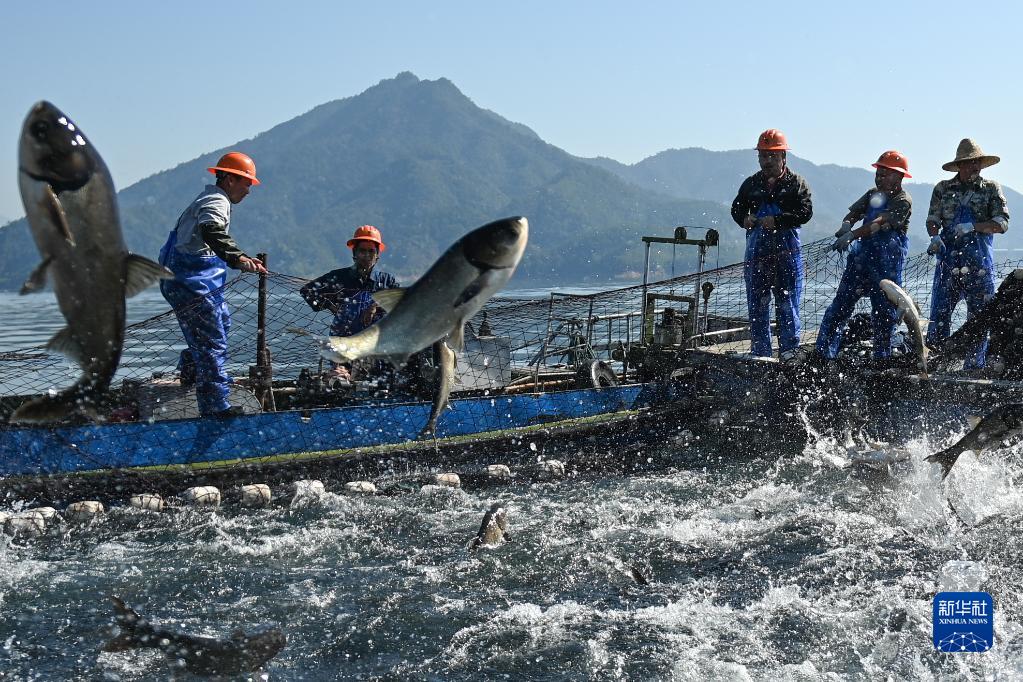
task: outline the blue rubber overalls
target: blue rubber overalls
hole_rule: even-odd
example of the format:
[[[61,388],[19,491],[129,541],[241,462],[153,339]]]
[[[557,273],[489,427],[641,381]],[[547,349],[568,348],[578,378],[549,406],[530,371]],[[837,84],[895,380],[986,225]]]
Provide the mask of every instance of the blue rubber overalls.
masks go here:
[[[175,272],[174,280],[162,280],[160,286],[163,295],[173,308],[188,347],[180,353],[178,368],[183,386],[195,382],[199,413],[205,416],[229,409],[228,392],[231,381],[226,372],[228,353],[227,339],[231,323],[230,313],[223,297],[223,287],[226,282],[227,263],[217,255],[205,256],[181,252],[176,249],[177,233],[176,228],[170,234],[160,253],[159,262]]]
[[[751,352],[753,356],[770,357],[772,353],[770,326],[770,302],[773,293],[775,302],[779,349],[783,352],[797,348],[800,341],[801,327],[799,308],[803,285],[804,272],[798,229],[764,230],[759,223],[760,218],[780,215],[782,211],[777,204],[768,203],[760,206],[757,212],[758,224],[747,234],[744,274],[747,290],[748,311],[751,329]]]
[[[927,343],[945,340],[949,336],[952,313],[961,299],[966,299],[968,317],[975,315],[993,296],[995,289],[993,250],[993,235],[971,232],[961,237],[954,236],[953,228],[956,224],[975,222],[973,212],[967,204],[969,197],[968,193],[961,202],[954,220],[948,225],[942,227],[940,235],[946,247],[938,254],[932,290],[930,320],[927,336]],[[988,341],[986,337],[974,347],[964,364],[965,368],[981,368],[985,364]]]
[[[873,352],[875,358],[891,357],[893,336],[897,318],[897,309],[886,297],[878,285],[882,279],[888,279],[901,286],[905,261],[909,245],[907,235],[897,229],[886,229],[855,241],[851,244],[846,266],[834,299],[825,313],[817,338],[816,349],[824,358],[833,359],[837,356],[846,324],[860,298],[869,296],[872,308]],[[878,207],[869,206],[864,218],[864,225],[870,222],[887,208],[888,197],[884,195],[884,203]]]
[[[362,320],[362,313],[376,303],[372,298],[375,291],[361,290],[346,299],[344,305],[340,306],[332,322],[330,329],[330,335],[349,336],[360,332],[383,318],[385,312],[379,305],[369,325],[363,325]]]

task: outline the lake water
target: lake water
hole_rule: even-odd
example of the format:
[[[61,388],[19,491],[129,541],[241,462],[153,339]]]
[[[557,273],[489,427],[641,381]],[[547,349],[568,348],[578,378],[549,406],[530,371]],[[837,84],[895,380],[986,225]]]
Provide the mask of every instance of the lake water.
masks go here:
[[[795,445],[734,430],[650,447],[650,458],[664,465],[635,475],[579,476],[555,483],[520,482],[489,488],[407,490],[399,494],[354,499],[330,493],[320,504],[304,508],[189,510],[156,515],[115,507],[99,523],[27,542],[0,535],[0,680],[149,680],[170,678],[175,669],[157,652],[99,653],[113,622],[107,595],[118,594],[161,626],[198,635],[228,637],[234,629],[280,624],[289,644],[266,668],[270,680],[415,679],[440,680],[842,680],[1021,679],[1023,675],[1023,568],[1020,563],[1023,510],[1018,461],[1011,456],[965,457],[943,488],[935,467],[921,460],[940,446],[922,434],[904,446],[910,458],[885,471],[851,469],[844,444],[816,436]],[[995,601],[996,645],[987,653],[938,654],[931,641],[932,594],[954,584],[991,592]],[[30,298],[0,295],[5,350],[40,344],[63,324],[47,294]],[[466,550],[485,510],[496,500],[508,505],[512,542],[473,556]],[[167,309],[157,292],[147,292],[129,303],[129,318],[138,320]],[[650,580],[645,586],[633,579],[632,566]],[[574,456],[599,453],[599,441]],[[21,505],[0,500],[0,510]]]

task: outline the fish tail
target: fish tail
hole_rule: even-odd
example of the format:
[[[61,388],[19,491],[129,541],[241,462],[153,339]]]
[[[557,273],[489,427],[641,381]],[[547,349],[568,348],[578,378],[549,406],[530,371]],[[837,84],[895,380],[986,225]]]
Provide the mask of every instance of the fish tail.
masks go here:
[[[120,633],[105,644],[101,650],[105,652],[121,652],[137,647],[139,643],[136,632],[138,623],[142,620],[139,614],[125,604],[123,600],[116,596],[110,596],[115,608],[117,624],[120,628]]]
[[[421,440],[430,437],[436,438],[436,419],[432,417],[430,420],[419,433],[416,440]]]
[[[95,392],[81,385],[76,385],[54,395],[45,395],[23,404],[10,416],[10,423],[45,423],[61,421],[75,414],[83,413],[95,418]]]
[[[925,461],[936,463],[941,465],[943,471],[942,480],[946,478],[961,454],[963,450],[952,447],[932,455],[925,458]]]

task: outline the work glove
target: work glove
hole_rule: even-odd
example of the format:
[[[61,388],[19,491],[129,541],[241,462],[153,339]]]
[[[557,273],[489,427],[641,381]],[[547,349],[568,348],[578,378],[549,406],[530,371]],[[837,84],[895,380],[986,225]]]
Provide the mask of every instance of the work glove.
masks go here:
[[[953,233],[957,238],[961,238],[969,233],[974,231],[975,227],[972,222],[968,222],[964,223],[959,223],[953,227]]]
[[[942,251],[945,247],[944,243],[940,236],[936,235],[931,237],[930,244],[927,249],[927,255],[935,255]]]
[[[835,237],[841,237],[847,233],[852,230],[852,223],[847,220],[842,222],[840,229],[835,233]]]
[[[851,230],[842,234],[838,238],[833,245],[833,250],[840,252],[845,252],[849,247],[849,246],[856,238]]]

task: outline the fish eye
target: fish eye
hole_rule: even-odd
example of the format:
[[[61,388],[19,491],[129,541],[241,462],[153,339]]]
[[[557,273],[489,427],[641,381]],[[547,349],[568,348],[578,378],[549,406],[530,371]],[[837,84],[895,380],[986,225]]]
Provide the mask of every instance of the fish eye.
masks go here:
[[[30,133],[38,140],[41,141],[45,140],[50,128],[49,124],[45,121],[37,121],[31,125]]]

